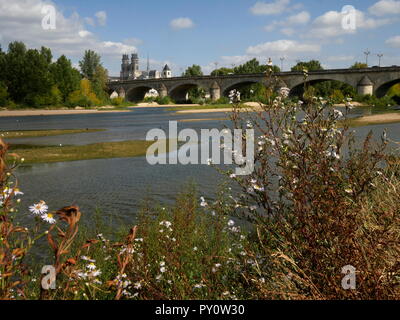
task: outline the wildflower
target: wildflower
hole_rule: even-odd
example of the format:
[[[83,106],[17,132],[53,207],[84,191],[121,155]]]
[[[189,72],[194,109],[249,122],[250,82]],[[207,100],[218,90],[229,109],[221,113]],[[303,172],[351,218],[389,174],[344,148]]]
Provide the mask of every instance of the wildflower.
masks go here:
[[[198,251],[198,249],[199,248],[195,247],[194,246],[193,251]]]
[[[231,174],[230,177],[231,179],[235,179],[236,177],[236,175],[235,174]]]
[[[99,270],[96,270],[94,271],[90,274],[92,277],[97,277],[101,275],[103,273]]]
[[[193,287],[196,289],[200,289],[204,287],[205,287],[207,286],[201,283],[199,284],[197,284]]]
[[[85,256],[81,256],[81,259],[85,261],[95,262],[95,260],[91,260],[89,257]]]
[[[161,262],[160,263],[160,267],[161,267],[165,266],[165,262],[163,261]]]
[[[47,213],[48,209],[48,207],[44,201],[40,201],[40,202],[29,207],[30,212],[36,215],[41,215]]]
[[[281,89],[280,87],[279,94],[280,96],[285,99],[286,98],[289,96],[290,90],[290,89],[286,87],[282,87]]]
[[[209,206],[208,205],[208,203],[206,202],[204,197],[201,197],[200,200],[201,200],[201,204],[199,204],[203,207]]]
[[[260,191],[261,192],[265,191],[264,187],[258,186],[260,185],[254,184],[256,185],[253,185],[254,190]]]
[[[343,113],[340,111],[335,109],[334,111],[334,115],[336,118],[340,118],[343,117]]]
[[[231,227],[232,227],[236,224],[235,223],[233,220],[229,220],[228,222],[228,226]]]
[[[167,270],[167,268],[163,267],[161,267],[160,270],[161,273],[165,273]]]
[[[92,270],[92,271],[96,269],[96,265],[92,262],[86,266],[87,269]]]
[[[142,286],[140,282],[138,282],[134,284],[134,288],[138,290],[141,289]]]
[[[161,227],[162,226],[166,226],[164,227],[170,228],[172,225],[173,224],[169,221],[164,221],[160,222]]]
[[[52,213],[46,213],[42,215],[41,216],[42,219],[50,224],[55,224],[56,222]]]

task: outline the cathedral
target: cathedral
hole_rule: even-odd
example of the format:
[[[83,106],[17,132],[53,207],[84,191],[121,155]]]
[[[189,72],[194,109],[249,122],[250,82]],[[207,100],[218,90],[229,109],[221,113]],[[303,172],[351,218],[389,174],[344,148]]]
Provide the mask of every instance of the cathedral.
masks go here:
[[[147,79],[171,78],[172,74],[170,67],[166,64],[162,72],[155,70],[150,70],[150,64],[148,58],[147,65],[147,71],[139,71],[139,58],[137,53],[133,53],[129,62],[129,54],[123,54],[122,61],[120,77],[121,80]]]

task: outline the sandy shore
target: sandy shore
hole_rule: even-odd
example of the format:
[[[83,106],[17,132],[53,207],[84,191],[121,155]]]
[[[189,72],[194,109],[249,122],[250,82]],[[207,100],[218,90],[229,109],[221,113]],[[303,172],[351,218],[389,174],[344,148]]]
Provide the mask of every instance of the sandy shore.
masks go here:
[[[365,116],[363,116],[354,120],[355,122],[362,123],[374,123],[378,124],[381,123],[400,122],[400,113],[388,113],[384,114],[380,114]]]
[[[4,117],[27,116],[38,116],[61,115],[65,115],[86,114],[92,114],[107,113],[126,112],[130,112],[130,110],[90,110],[91,109],[85,110],[76,110],[72,109],[70,110],[24,110],[0,111],[0,117]]]
[[[208,113],[231,113],[233,110],[233,108],[217,108],[215,109],[204,109],[186,110],[176,111],[176,113],[181,114],[189,114]],[[240,111],[243,112],[255,112],[262,111],[262,109],[258,107],[256,108],[252,107],[254,108],[240,108]]]

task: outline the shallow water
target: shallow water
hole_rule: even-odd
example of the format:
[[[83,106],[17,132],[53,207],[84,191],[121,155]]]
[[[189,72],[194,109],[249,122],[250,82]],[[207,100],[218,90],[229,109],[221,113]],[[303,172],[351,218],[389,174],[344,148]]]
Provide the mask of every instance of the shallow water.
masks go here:
[[[164,204],[172,204],[178,192],[182,191],[187,182],[196,183],[200,194],[213,199],[219,185],[223,178],[215,169],[204,165],[160,165],[152,166],[148,164],[145,157],[93,160],[48,164],[38,164],[31,166],[21,167],[17,172],[21,189],[25,193],[20,209],[23,213],[29,205],[43,199],[49,204],[51,211],[67,205],[76,204],[81,207],[85,219],[89,219],[97,207],[104,217],[111,217],[115,223],[133,223],[142,201],[147,197]],[[178,114],[160,108],[137,109],[129,113],[120,113],[50,116],[0,118],[0,130],[76,129],[87,128],[107,129],[102,132],[47,137],[16,139],[8,141],[10,142],[50,145],[73,144],[79,145],[102,142],[144,139],[148,130],[155,128],[163,128],[167,133],[169,120],[196,119],[215,119],[228,117],[225,113]],[[356,137],[364,137],[371,129],[377,139],[386,127],[390,138],[400,142],[400,124],[390,124],[356,128]],[[197,130],[204,129],[221,128],[230,122],[217,120],[209,120],[194,122],[182,122],[178,124],[178,129],[189,128]],[[365,109],[355,109],[352,113],[356,115],[366,111]]]

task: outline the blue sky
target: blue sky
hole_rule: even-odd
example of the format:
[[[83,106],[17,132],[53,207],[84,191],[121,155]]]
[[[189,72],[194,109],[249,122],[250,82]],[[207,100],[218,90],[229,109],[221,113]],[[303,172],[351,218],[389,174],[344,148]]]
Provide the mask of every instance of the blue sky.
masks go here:
[[[354,0],[350,1],[312,0],[273,0],[261,1],[239,0],[158,0],[148,1],[106,0],[16,0],[12,2],[0,0],[0,42],[4,48],[11,41],[20,40],[33,47],[48,46],[53,49],[55,58],[64,52],[76,64],[85,49],[94,49],[102,55],[104,64],[109,70],[111,75],[119,75],[121,53],[138,50],[144,68],[149,53],[153,68],[160,69],[165,62],[170,64],[175,74],[180,74],[189,64],[200,64],[206,74],[216,67],[237,65],[254,57],[264,61],[270,57],[280,66],[280,57],[285,57],[284,70],[289,68],[298,60],[319,59],[326,68],[336,68],[347,67],[356,61],[365,61],[364,51],[368,48],[371,52],[369,59],[372,66],[378,64],[377,52],[384,54],[382,65],[400,64],[400,0]],[[50,4],[57,8],[56,30],[43,30],[40,23],[43,18],[41,7]],[[356,30],[345,30],[342,26],[342,7],[349,4],[355,8]]]

